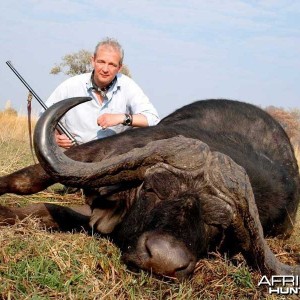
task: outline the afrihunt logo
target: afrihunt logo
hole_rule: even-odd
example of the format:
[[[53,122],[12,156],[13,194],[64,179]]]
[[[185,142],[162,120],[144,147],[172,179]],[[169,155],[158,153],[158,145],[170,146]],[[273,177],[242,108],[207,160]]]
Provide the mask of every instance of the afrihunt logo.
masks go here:
[[[264,275],[261,279],[258,284],[258,287],[263,286],[269,287],[268,288],[268,290],[269,294],[286,295],[298,295],[300,292],[300,279],[298,275],[297,276],[289,275],[275,275],[268,279],[267,276]]]

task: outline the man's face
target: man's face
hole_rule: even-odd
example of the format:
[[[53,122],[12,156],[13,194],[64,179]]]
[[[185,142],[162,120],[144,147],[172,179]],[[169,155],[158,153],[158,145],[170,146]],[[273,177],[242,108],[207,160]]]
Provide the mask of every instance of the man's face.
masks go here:
[[[95,83],[102,88],[108,85],[114,78],[121,68],[120,62],[121,58],[120,53],[116,50],[109,46],[102,46],[98,48],[97,54],[92,57],[92,64],[95,71],[94,76]]]

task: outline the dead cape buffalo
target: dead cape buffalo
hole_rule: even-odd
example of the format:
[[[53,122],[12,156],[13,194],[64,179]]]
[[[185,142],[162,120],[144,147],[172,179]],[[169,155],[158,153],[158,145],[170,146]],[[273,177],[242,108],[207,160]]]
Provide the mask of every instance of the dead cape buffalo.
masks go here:
[[[52,135],[58,121],[69,109],[91,99],[87,98],[71,98],[60,102],[47,110],[39,120],[34,133],[35,150],[40,164],[30,166],[9,175],[0,178],[0,193],[31,194],[42,190],[56,182],[85,189],[87,203],[79,207],[64,207],[52,204],[35,204],[25,208],[0,207],[0,221],[2,225],[10,224],[31,214],[40,218],[42,223],[49,228],[68,231],[92,228],[100,233],[110,236],[121,249],[126,264],[158,274],[180,278],[185,278],[193,272],[197,259],[214,250],[232,253],[241,252],[249,265],[265,274],[300,274],[300,266],[288,266],[278,261],[265,242],[264,235],[285,237],[291,234],[299,199],[299,178],[298,167],[290,141],[281,126],[264,111],[250,104],[223,99],[198,101],[179,109],[165,118],[155,127],[134,129],[115,136],[74,147],[65,152],[58,148]]]

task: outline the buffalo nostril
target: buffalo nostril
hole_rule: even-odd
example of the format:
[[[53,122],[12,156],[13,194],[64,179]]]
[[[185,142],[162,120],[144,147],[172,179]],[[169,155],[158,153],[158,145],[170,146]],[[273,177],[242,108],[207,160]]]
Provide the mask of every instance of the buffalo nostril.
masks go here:
[[[187,269],[189,264],[190,263],[188,263],[184,265],[175,269],[175,273],[181,272]]]
[[[151,257],[152,259],[151,245],[150,246],[148,242],[147,244],[147,240],[145,243],[145,247],[146,253],[150,259]],[[153,249],[152,250],[153,252]]]
[[[184,243],[177,240],[173,237],[167,234],[149,233],[146,238],[143,239],[143,248],[144,248],[142,258],[144,267],[151,270],[153,272],[169,276],[181,277],[185,277],[192,272],[195,265],[195,258],[190,252],[187,248]]]

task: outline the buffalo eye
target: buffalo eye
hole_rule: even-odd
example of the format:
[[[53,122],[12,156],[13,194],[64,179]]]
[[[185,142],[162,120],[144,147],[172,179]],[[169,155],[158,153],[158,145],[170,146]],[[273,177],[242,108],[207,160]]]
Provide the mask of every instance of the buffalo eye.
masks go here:
[[[180,188],[180,183],[178,177],[172,172],[162,167],[154,167],[147,171],[145,178],[145,187],[148,192],[153,192],[161,199],[170,199],[175,198],[179,194]]]

